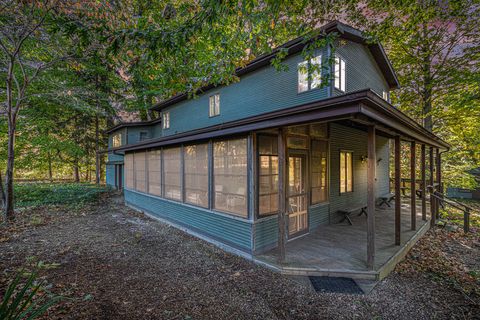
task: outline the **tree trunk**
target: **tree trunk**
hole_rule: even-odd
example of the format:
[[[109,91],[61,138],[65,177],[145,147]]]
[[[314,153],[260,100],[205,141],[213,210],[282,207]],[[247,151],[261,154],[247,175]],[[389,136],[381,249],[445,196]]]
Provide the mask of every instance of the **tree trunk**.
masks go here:
[[[0,208],[4,208],[2,207],[4,206],[6,201],[4,187],[4,183],[1,172],[1,168],[0,170]]]
[[[428,46],[422,48],[423,62],[423,92],[422,97],[423,111],[423,125],[425,129],[431,132],[433,131],[433,122],[431,113],[432,109],[432,82],[433,82],[431,69],[432,65],[432,61],[430,51],[431,50]],[[428,37],[428,30],[426,25],[423,25],[423,37],[426,38]]]
[[[13,184],[14,162],[14,155],[15,133],[15,128],[16,124],[14,119],[10,120],[9,118],[8,125],[8,135],[7,158],[6,183],[6,194],[5,211],[5,215],[6,221],[14,219],[14,195]]]
[[[95,182],[98,186],[100,183],[100,174],[101,170],[100,166],[99,147],[99,118],[97,113],[95,120],[95,170]]]
[[[80,182],[80,176],[78,160],[79,159],[75,159],[74,164],[74,181],[78,183]]]
[[[48,167],[49,181],[52,182],[53,182],[53,174],[52,165],[51,152],[49,151],[47,155],[48,155],[47,157],[48,163]]]

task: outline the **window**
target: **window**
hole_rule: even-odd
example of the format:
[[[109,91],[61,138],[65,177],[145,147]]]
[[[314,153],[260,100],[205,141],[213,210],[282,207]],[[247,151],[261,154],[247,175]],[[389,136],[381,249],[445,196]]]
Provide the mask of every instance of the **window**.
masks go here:
[[[335,88],[344,92],[346,91],[346,77],[345,73],[346,71],[345,66],[346,64],[344,59],[337,55],[335,57],[335,64],[334,68],[335,78]]]
[[[132,153],[127,153],[125,156],[125,179],[126,187],[132,189],[134,189],[135,185],[134,184],[134,154]]]
[[[266,216],[278,212],[278,184],[279,182],[278,177],[279,173],[278,164],[277,137],[275,136],[262,136],[258,135],[258,158],[259,202],[259,216]]]
[[[308,60],[298,63],[298,91],[299,93],[314,89],[320,87],[321,83],[321,55],[320,55]]]
[[[212,117],[220,115],[220,94],[216,94],[209,97],[209,116]]]
[[[163,129],[167,129],[170,128],[170,119],[169,112],[164,112],[162,115]]]
[[[163,163],[164,185],[163,184],[164,194],[165,198],[182,201],[181,184],[181,180],[182,176],[181,169],[181,147],[163,149]]]
[[[213,172],[215,197],[214,198],[214,209],[227,212],[240,216],[247,217],[247,139],[239,139],[214,142],[214,174]]]
[[[161,150],[153,150],[148,152],[148,193],[159,196],[161,196]]]
[[[389,102],[389,92],[387,91],[383,91],[383,99]]]
[[[185,202],[207,208],[209,207],[208,199],[209,195],[208,188],[209,190],[208,167],[208,144],[200,144],[198,145],[185,146],[184,150],[185,194]]]
[[[122,144],[122,134],[120,133],[118,133],[112,136],[112,146],[115,147],[120,147]]]
[[[141,131],[139,135],[139,140],[142,141],[146,140],[150,137],[149,136],[148,132],[144,131]]]
[[[353,171],[352,156],[352,152],[342,151],[340,153],[340,193],[353,192]]]
[[[327,175],[328,144],[327,141],[312,140],[311,153],[311,200],[312,204],[324,202],[328,200]]]
[[[135,189],[142,192],[146,192],[146,153],[144,152],[135,152],[134,154],[134,158],[135,180]]]

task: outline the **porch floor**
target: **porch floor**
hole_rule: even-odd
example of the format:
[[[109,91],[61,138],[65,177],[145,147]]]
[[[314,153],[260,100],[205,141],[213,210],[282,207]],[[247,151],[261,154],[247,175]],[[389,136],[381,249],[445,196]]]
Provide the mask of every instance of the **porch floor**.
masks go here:
[[[417,226],[416,231],[411,231],[410,218],[410,199],[402,200],[401,228],[401,246],[394,246],[394,214],[393,201],[391,208],[385,206],[381,208],[377,207],[375,214],[375,265],[373,271],[367,269],[367,219],[365,215],[360,216],[352,215],[353,226],[345,222],[320,227],[305,236],[289,241],[286,246],[286,257],[283,263],[278,263],[278,248],[254,257],[258,262],[287,274],[306,275],[317,275],[348,276],[353,278],[378,280],[386,276],[404,256],[417,240],[428,230],[429,220],[423,221],[421,217],[421,203],[417,202]],[[427,219],[429,216],[429,205],[427,201]]]

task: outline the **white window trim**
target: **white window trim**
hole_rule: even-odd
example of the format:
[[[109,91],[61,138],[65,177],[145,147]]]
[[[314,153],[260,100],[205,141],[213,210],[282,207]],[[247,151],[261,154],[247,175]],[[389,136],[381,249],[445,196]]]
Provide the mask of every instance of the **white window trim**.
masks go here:
[[[343,92],[346,92],[346,60],[341,55],[335,54],[334,71],[334,88]]]
[[[162,115],[162,128],[165,129],[169,129],[170,127],[170,112],[164,112]]]
[[[298,93],[306,92],[320,88],[322,83],[322,53],[316,56],[307,60],[302,61],[297,64],[297,89]],[[301,70],[305,64],[307,65],[306,76],[307,88],[304,90],[300,90],[300,86],[299,83],[301,75],[305,75]],[[312,73],[311,66],[313,63],[318,64],[320,71],[316,70]]]
[[[220,114],[220,93],[216,93],[210,96],[209,97],[209,117],[213,117],[221,115]],[[213,105],[212,103],[213,101]]]

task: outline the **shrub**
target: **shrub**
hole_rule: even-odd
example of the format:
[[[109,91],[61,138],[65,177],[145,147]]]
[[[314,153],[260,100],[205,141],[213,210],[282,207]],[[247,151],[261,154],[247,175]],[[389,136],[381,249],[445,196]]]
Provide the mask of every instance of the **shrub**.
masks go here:
[[[22,286],[21,281],[23,272],[19,272],[15,277],[8,287],[3,298],[3,300],[0,306],[0,319],[7,320],[35,319],[43,314],[52,306],[60,301],[63,297],[57,296],[46,298],[39,297],[42,288],[43,282],[37,282],[37,272],[31,272],[26,282]]]

